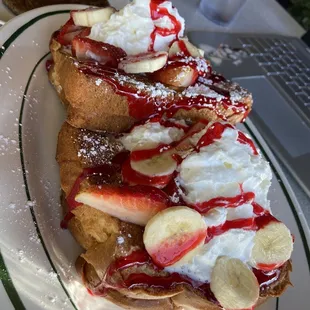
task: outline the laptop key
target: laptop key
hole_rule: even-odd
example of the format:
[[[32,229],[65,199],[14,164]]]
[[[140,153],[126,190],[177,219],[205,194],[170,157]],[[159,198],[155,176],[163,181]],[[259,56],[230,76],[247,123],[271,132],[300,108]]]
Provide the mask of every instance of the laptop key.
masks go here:
[[[308,97],[304,94],[301,94],[297,96],[297,105],[300,102],[302,104],[306,107],[308,107],[310,105],[310,101]]]
[[[262,41],[255,39],[250,40],[252,41],[253,46],[255,46],[260,52],[261,53],[265,54],[264,53],[266,52],[266,47],[267,49],[266,45],[263,44],[263,42],[260,42]]]
[[[310,98],[310,86],[309,88],[303,89],[303,91],[307,96],[309,100]]]
[[[291,49],[287,46],[282,46],[278,48],[281,48],[282,52],[285,54],[291,55],[294,54],[294,50]]]
[[[290,67],[290,63],[289,65],[288,63],[284,58],[283,56],[283,58],[278,60],[277,62],[282,69],[286,69]]]
[[[272,75],[284,73],[284,71],[277,63],[275,64],[267,67],[267,71],[268,69],[267,74],[268,75]]]
[[[298,64],[302,67],[303,66],[299,64],[302,64],[303,61],[299,58],[301,57],[299,57],[295,54],[291,54],[290,56],[293,62]]]
[[[273,58],[268,55],[257,55],[259,56],[255,56],[256,61],[257,61],[260,66],[275,64],[277,63],[273,60]]]
[[[285,62],[288,66],[296,65],[296,61],[290,56],[292,55],[283,55],[285,56],[281,57],[281,61]]]
[[[302,80],[305,85],[306,85],[310,84],[310,73],[308,74],[306,73],[302,73],[298,75],[301,80]]]
[[[281,54],[274,50],[270,51],[269,50],[268,55],[270,55],[274,60],[278,60],[285,56],[284,54]]]
[[[288,87],[293,91],[295,95],[303,94],[303,91],[300,89],[299,85],[295,82],[291,83],[287,83]]]
[[[285,69],[286,74],[290,76],[291,78],[295,77],[300,73],[297,73],[294,69],[294,67],[290,66],[289,67]]]
[[[300,68],[299,64],[295,63],[291,65],[291,69],[292,67],[293,69],[296,73],[296,75],[298,75],[303,73],[305,72],[301,69],[303,68]]]
[[[296,108],[298,111],[305,115],[309,112],[309,118],[310,116],[310,111],[307,111],[309,110],[305,108],[306,104],[309,100],[305,93],[304,92],[299,90],[297,84],[293,81],[289,83],[287,81],[288,76],[286,75],[279,75],[277,76],[270,76],[270,78],[269,78],[272,82],[277,84],[282,87],[282,88],[285,92],[285,93],[294,103],[297,107]]]
[[[262,55],[263,53],[255,46],[248,46],[246,49],[246,50],[250,55],[251,56]]]
[[[285,74],[280,74],[282,75],[276,75],[270,76],[270,80],[277,83],[283,87],[286,88],[288,88],[287,84],[290,83],[294,83],[289,76]]]
[[[297,75],[295,78],[295,80],[297,84],[299,87],[300,88],[305,88],[307,87],[307,83],[306,82],[301,75]]]
[[[272,47],[271,51],[275,53],[276,53],[282,57],[286,55],[288,55],[290,54],[286,51],[282,49],[284,48],[275,46],[273,47]]]
[[[301,68],[303,72],[306,72],[310,74],[310,66],[307,65],[301,60],[299,64],[299,68]]]

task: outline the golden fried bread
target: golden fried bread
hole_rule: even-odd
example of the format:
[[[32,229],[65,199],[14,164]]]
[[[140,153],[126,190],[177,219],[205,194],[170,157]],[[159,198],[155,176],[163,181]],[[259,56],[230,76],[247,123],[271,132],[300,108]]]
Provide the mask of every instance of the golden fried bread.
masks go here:
[[[106,288],[105,278],[107,272],[114,260],[130,255],[133,251],[144,250],[143,238],[143,227],[125,222],[85,205],[81,205],[71,211],[75,215],[69,222],[68,227],[77,241],[86,251],[77,260],[77,269],[80,273],[86,287],[96,294],[101,295],[125,309],[193,309],[216,310],[221,308],[206,298],[200,291],[189,285],[181,284],[166,289],[162,288],[139,286],[128,288],[121,287],[117,289],[111,284],[116,283],[121,279],[125,279],[133,273],[141,273],[152,276],[163,277],[167,276],[167,272],[155,269],[149,265],[134,266],[115,272],[109,282],[108,288]],[[69,195],[75,181],[85,168],[98,166],[111,161],[112,157],[123,149],[119,141],[111,134],[94,132],[73,127],[65,122],[59,134],[57,150],[57,160],[60,166],[61,176],[61,185],[63,192],[62,206],[67,213],[67,207],[65,198]],[[278,278],[266,288],[261,288],[259,303],[264,302],[267,298],[281,295],[290,283],[289,276],[291,269],[291,264],[288,260],[282,267]],[[92,180],[85,180],[81,185],[87,187]],[[117,182],[118,178],[112,178],[110,182]]]
[[[103,130],[115,132],[121,132],[125,131],[133,125],[135,121],[140,120],[131,116],[129,108],[130,103],[125,95],[118,94],[115,88],[109,83],[104,80],[104,76],[98,75],[96,65],[91,67],[79,62],[64,50],[61,44],[52,38],[50,48],[54,63],[49,72],[49,78],[56,90],[62,102],[67,108],[67,121],[73,126],[80,128],[86,128],[92,130]],[[223,81],[215,85],[217,94],[220,95],[224,93],[233,94],[238,97],[238,102],[242,102],[242,106],[238,108],[232,104],[227,107],[224,103],[219,102],[214,106],[207,108],[180,108],[175,111],[174,118],[189,120],[195,122],[201,119],[212,120],[226,120],[233,124],[240,122],[244,119],[251,110],[252,102],[252,95],[235,83],[228,81]],[[125,76],[121,76],[120,83],[124,83],[128,87],[135,93],[140,93],[139,87],[143,84],[146,92],[151,92],[157,96],[156,99],[159,102],[165,101],[165,105],[172,105],[186,90],[182,89],[176,90],[168,87],[164,88],[156,88],[156,83],[136,75]]]

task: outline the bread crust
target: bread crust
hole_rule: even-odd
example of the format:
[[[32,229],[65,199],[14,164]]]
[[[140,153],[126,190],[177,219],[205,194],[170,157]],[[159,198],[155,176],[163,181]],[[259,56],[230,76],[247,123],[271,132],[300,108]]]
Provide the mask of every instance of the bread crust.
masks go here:
[[[63,52],[62,45],[52,38],[50,48],[53,57],[54,63],[49,72],[49,78],[56,90],[63,104],[67,107],[67,122],[75,127],[93,130],[104,130],[112,132],[125,132],[138,120],[130,116],[129,111],[129,105],[127,97],[116,93],[115,89],[106,81],[100,79],[100,85],[98,85],[98,77],[90,74],[86,74],[79,70],[77,60]],[[229,108],[226,110],[223,104],[219,104],[216,109],[200,108],[201,109],[193,108],[189,110],[180,109],[175,113],[174,117],[178,119],[183,119],[195,122],[201,119],[206,119],[211,121],[222,120],[218,115],[223,115],[223,119],[233,124],[241,122],[251,110],[252,102],[252,96],[236,84],[228,81],[223,84],[224,90],[229,91],[238,91],[243,93],[242,100],[245,105],[247,110],[238,113]],[[172,103],[176,99],[173,96],[166,99]]]
[[[121,221],[116,218],[88,206],[82,205],[72,211],[75,217],[69,221],[69,229],[76,240],[86,251],[77,259],[77,268],[83,279],[85,285],[91,289],[99,292],[107,269],[114,259],[128,255],[134,251],[144,248],[142,239],[143,229],[139,226]],[[68,196],[75,181],[84,168],[101,165],[102,157],[108,161],[122,148],[118,141],[112,135],[94,132],[83,129],[77,129],[64,122],[59,135],[56,158],[60,166],[61,175],[62,203],[64,212],[68,211],[64,197]],[[207,300],[198,290],[183,285],[179,285],[171,289],[162,289],[139,287],[118,290],[112,289],[105,290],[105,298],[126,309],[159,309],[218,310],[222,308]],[[288,285],[290,285],[289,274],[292,269],[291,261],[287,261],[282,268],[278,280],[270,285],[265,290],[261,289],[259,303],[263,303],[267,298],[281,295]],[[104,145],[108,143],[110,147],[105,149],[100,156],[91,156],[93,145],[91,139],[95,145]],[[137,271],[136,267],[131,267],[123,271],[117,272],[116,277],[126,277],[129,273]],[[158,276],[158,272],[146,267],[137,267],[139,271],[150,275],[154,274]],[[85,149],[85,155],[79,156],[80,150]],[[82,186],[87,186],[88,180]],[[117,241],[121,236],[122,242]]]

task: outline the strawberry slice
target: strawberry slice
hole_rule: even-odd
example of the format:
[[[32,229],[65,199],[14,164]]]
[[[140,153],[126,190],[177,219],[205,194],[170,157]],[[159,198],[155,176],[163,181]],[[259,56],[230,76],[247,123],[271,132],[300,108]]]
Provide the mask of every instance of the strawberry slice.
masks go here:
[[[159,189],[149,186],[138,185],[134,186],[121,186],[103,185],[99,187],[93,186],[84,191],[80,191],[75,198],[76,201],[87,205],[118,218],[124,221],[143,226],[157,213],[169,206],[169,197],[164,192]]]
[[[95,41],[89,38],[85,37],[78,36],[73,39],[72,44],[72,54],[79,60],[88,60],[92,59],[100,63],[113,67],[117,67],[118,64],[121,58],[126,57],[126,53],[122,49],[106,43]]]
[[[65,45],[70,45],[74,37],[80,34],[83,30],[87,29],[87,28],[75,25],[72,18],[71,18],[65,23],[67,24],[63,25],[59,32],[57,36],[57,40],[60,44]]]

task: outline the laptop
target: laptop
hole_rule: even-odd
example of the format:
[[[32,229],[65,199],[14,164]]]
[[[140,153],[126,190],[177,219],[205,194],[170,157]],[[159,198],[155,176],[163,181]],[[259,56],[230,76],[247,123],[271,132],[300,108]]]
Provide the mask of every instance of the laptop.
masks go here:
[[[299,183],[310,198],[310,48],[301,40],[297,38],[274,35],[211,33],[203,31],[192,31],[187,34],[192,43],[210,53],[210,49],[221,46],[229,50],[237,51],[237,55],[243,58],[228,57],[212,63],[214,70],[221,73],[226,77],[237,82],[242,86],[252,92],[254,102],[253,109],[249,117],[271,148],[276,156],[282,161]]]

